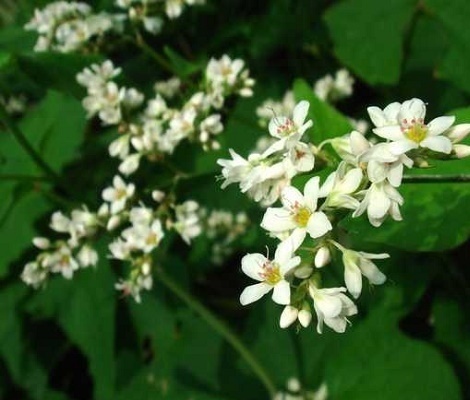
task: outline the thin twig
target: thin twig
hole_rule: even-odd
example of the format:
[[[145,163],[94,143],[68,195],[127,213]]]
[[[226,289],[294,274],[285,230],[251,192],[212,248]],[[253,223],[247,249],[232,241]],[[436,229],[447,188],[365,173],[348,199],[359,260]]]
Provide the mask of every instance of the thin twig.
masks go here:
[[[443,175],[435,174],[429,175],[407,175],[403,176],[403,183],[461,183],[470,182],[470,175],[466,174]]]
[[[251,368],[253,372],[259,379],[265,387],[272,399],[276,392],[276,387],[272,380],[261,364],[256,359],[251,352],[230,328],[201,303],[188,293],[161,269],[158,269],[156,277],[172,292],[184,302],[195,312],[209,325],[227,341],[232,347],[245,361]]]

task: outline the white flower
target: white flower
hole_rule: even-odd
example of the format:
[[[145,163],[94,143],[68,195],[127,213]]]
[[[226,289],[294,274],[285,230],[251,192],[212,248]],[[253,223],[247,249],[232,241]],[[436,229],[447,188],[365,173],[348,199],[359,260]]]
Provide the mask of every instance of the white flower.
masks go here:
[[[165,81],[160,81],[156,82],[154,86],[154,90],[159,94],[167,98],[172,98],[177,94],[180,89],[181,85],[181,80],[177,77],[173,77]]]
[[[132,174],[139,168],[140,162],[142,155],[138,153],[134,153],[134,154],[129,155],[126,157],[124,159],[120,164],[118,168],[119,172],[127,176]]]
[[[54,252],[49,254],[45,258],[44,256],[43,265],[48,268],[53,272],[62,274],[65,279],[72,279],[74,271],[78,269],[79,265],[72,255],[70,248],[66,246],[62,246]]]
[[[78,263],[79,261],[80,266],[85,267],[92,266],[96,266],[96,265],[98,261],[98,254],[94,249],[87,245],[84,245],[80,250],[77,255]]]
[[[427,148],[434,151],[449,154],[452,149],[452,144],[449,138],[442,134],[451,127],[455,120],[455,116],[444,116],[436,118],[427,124],[423,123],[426,111],[426,106],[422,100],[414,98],[403,103],[398,111],[395,124],[379,126],[373,130],[378,136],[392,141],[390,144],[390,150],[392,154],[399,155],[420,147]],[[368,110],[374,123],[378,126],[374,120],[375,118],[380,125],[385,122],[377,117],[378,113],[376,108],[370,107]],[[392,109],[396,112],[396,105]]]
[[[353,217],[357,217],[363,214],[367,210],[368,219],[371,224],[376,227],[380,226],[388,214],[396,221],[401,221],[402,219],[399,208],[403,203],[403,198],[397,190],[387,181],[383,181],[376,183],[372,183],[359,206],[353,214]]]
[[[376,254],[363,252],[359,252],[347,249],[338,243],[333,241],[332,243],[343,253],[344,275],[345,285],[354,298],[358,298],[362,290],[362,275],[366,276],[371,284],[376,285],[382,284],[386,281],[386,277],[371,260],[374,259],[381,259],[390,258],[389,254],[385,253]]]
[[[347,317],[357,314],[357,308],[353,302],[348,297],[343,294],[347,289],[343,287],[335,288],[327,288],[321,289],[312,284],[309,287],[309,292],[314,302],[314,308],[317,315],[317,332],[321,334],[323,329],[323,322],[332,329],[340,333],[344,333],[348,321]]]
[[[212,58],[209,62],[206,69],[206,77],[213,85],[217,86],[222,84],[226,84],[230,86],[234,86],[238,82],[239,75],[244,67],[244,61],[240,59],[232,60],[228,55],[224,55],[218,60]]]
[[[240,297],[240,301],[242,305],[246,305],[256,301],[269,292],[273,290],[272,300],[279,304],[286,305],[290,303],[290,283],[285,279],[287,274],[301,262],[300,257],[297,256],[293,257],[292,248],[281,244],[277,247],[273,262],[259,253],[248,254],[243,257],[242,262],[242,269],[245,274],[251,278],[260,282],[244,289]]]
[[[130,250],[139,250],[147,254],[153,251],[158,245],[164,236],[161,221],[155,218],[150,224],[140,220],[138,223],[132,225],[132,227],[126,229],[121,233],[126,242],[126,247]],[[124,250],[125,255],[125,250],[121,245],[117,245],[122,247],[118,247],[114,250],[118,252]]]
[[[315,83],[314,87],[314,91],[317,97],[324,101],[329,101],[334,102],[341,99],[349,96],[352,94],[353,90],[354,79],[347,70],[341,69],[336,72],[335,79],[329,74],[320,79]]]
[[[25,265],[21,275],[21,279],[28,285],[35,287],[33,288],[38,288],[46,279],[48,274],[46,269],[41,268],[41,266],[36,262],[30,262]]]
[[[198,214],[199,204],[193,200],[189,200],[175,207],[176,221],[173,225],[176,230],[187,244],[190,244],[191,240],[200,235],[202,231],[202,228],[200,218]]]
[[[113,186],[103,189],[102,196],[104,200],[111,203],[110,208],[111,213],[115,214],[123,210],[125,207],[127,200],[131,198],[135,191],[135,185],[131,183],[127,185],[120,176],[116,175],[113,179]]]
[[[413,160],[408,157],[404,154],[398,155],[394,155],[390,150],[390,143],[379,143],[371,148],[363,154],[360,158],[361,161],[367,162],[367,174],[370,181],[374,183],[380,182],[386,179],[395,187],[400,186],[402,179],[404,166],[411,168],[413,164]]]
[[[261,225],[265,229],[275,234],[280,234],[293,231],[293,236],[299,245],[303,241],[307,233],[313,238],[317,238],[322,236],[332,229],[332,226],[326,215],[320,211],[316,211],[319,191],[319,177],[312,177],[305,185],[303,194],[297,189],[289,185],[283,189],[281,194],[282,208],[277,208],[271,207],[266,210]]]
[[[287,154],[287,159],[293,167],[293,172],[286,175],[293,176],[300,172],[306,172],[311,171],[314,167],[314,155],[309,145],[305,143],[301,142],[297,142],[290,149]]]
[[[341,164],[336,171],[330,174],[320,189],[319,194],[320,198],[326,197],[325,201],[322,207],[329,207],[336,208],[341,207],[351,209],[355,209],[359,206],[359,202],[354,197],[350,196],[355,193],[361,184],[363,176],[361,168],[354,168],[345,173],[344,168],[345,164]]]
[[[110,144],[108,149],[110,156],[115,157],[122,159],[126,158],[129,154],[130,148],[130,137],[129,133],[124,135],[120,136],[112,142]]]
[[[289,147],[299,141],[305,131],[313,125],[313,121],[309,120],[305,122],[310,104],[306,101],[300,101],[295,107],[292,115],[292,119],[284,116],[276,116],[272,118],[269,124],[269,133],[274,137],[282,140],[282,143]]]
[[[256,110],[256,114],[260,119],[260,123],[264,128],[273,116],[280,115],[291,115],[296,104],[295,101],[294,95],[292,91],[287,91],[284,96],[281,102],[277,102],[272,100],[273,99],[268,99],[261,104]]]
[[[71,224],[71,220],[67,217],[62,213],[62,212],[58,211],[52,214],[51,219],[50,228],[55,231],[57,232],[64,233],[69,232],[69,231]]]

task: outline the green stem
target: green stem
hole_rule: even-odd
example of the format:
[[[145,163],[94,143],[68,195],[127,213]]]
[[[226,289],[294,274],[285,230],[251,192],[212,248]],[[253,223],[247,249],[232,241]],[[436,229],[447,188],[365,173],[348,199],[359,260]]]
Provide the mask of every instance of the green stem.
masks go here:
[[[60,178],[52,169],[43,159],[40,155],[32,146],[21,131],[14,122],[8,114],[2,104],[0,104],[0,118],[3,122],[8,131],[14,136],[16,140],[20,145],[28,154],[33,161],[45,174],[48,177],[59,185],[60,185]]]
[[[457,183],[470,182],[470,175],[466,174],[442,175],[435,174],[433,175],[411,175],[413,176],[407,175],[403,176],[403,183]]]
[[[41,176],[25,175],[21,174],[0,174],[0,181],[3,180],[25,181],[47,181],[51,179],[49,177]]]
[[[154,60],[164,69],[168,72],[173,73],[171,74],[177,75],[170,63],[162,56],[158,53],[150,46],[147,44],[140,33],[136,31],[136,38],[134,42],[144,53]]]
[[[161,269],[158,269],[157,274],[158,279],[172,292],[183,301],[209,325],[227,341],[233,348],[245,361],[251,368],[254,373],[263,384],[271,397],[275,397],[276,389],[275,385],[263,367],[254,357],[250,351],[226,324],[220,320],[209,310],[201,303],[182,288],[170,277]]]

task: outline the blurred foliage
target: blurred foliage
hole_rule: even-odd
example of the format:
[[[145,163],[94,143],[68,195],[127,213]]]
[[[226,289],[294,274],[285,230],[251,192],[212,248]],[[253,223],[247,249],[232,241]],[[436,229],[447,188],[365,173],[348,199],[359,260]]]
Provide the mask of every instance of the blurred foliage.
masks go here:
[[[245,281],[239,272],[240,254],[236,254],[223,266],[212,266],[206,259],[205,243],[196,242],[190,254],[191,266],[174,259],[166,261],[168,269],[191,291],[235,328],[281,388],[290,376],[297,376],[312,390],[326,380],[332,399],[420,399],[433,400],[470,398],[470,273],[468,268],[470,195],[468,183],[428,184],[403,184],[403,223],[386,222],[381,229],[372,228],[364,219],[341,221],[358,248],[394,252],[386,269],[389,282],[366,295],[351,329],[343,335],[327,332],[320,336],[311,328],[298,333],[278,329],[279,307],[263,302],[243,311],[236,300]],[[41,180],[18,182],[7,177],[14,174],[39,175],[37,168],[7,132],[0,131],[0,280],[0,398],[5,400],[32,399],[64,400],[237,399],[265,399],[264,389],[246,366],[220,337],[158,284],[139,306],[128,299],[119,299],[113,288],[115,263],[103,257],[97,269],[80,272],[72,282],[54,278],[45,290],[34,292],[19,283],[18,275],[29,254],[31,238],[45,231],[51,210],[67,207],[62,198],[66,193]],[[252,147],[262,132],[256,125],[255,107],[268,96],[280,96],[292,85],[297,98],[311,101],[310,116],[315,122],[311,139],[316,142],[348,132],[350,125],[344,114],[364,118],[365,107],[416,96],[429,101],[429,115],[439,115],[453,109],[461,121],[470,121],[470,71],[470,3],[466,0],[398,0],[386,4],[375,0],[313,1],[266,0],[262,1],[208,0],[206,6],[189,10],[179,19],[167,25],[161,35],[149,39],[151,46],[161,49],[182,75],[190,74],[211,57],[226,53],[244,58],[258,82],[253,99],[240,101],[228,122],[222,149],[233,147],[242,154]],[[19,0],[0,3],[0,88],[2,95],[25,94],[29,103],[27,113],[16,122],[37,150],[61,176],[72,197],[96,205],[114,162],[106,157],[109,133],[98,133],[92,122],[87,122],[79,100],[84,94],[75,81],[75,73],[99,57],[92,56],[33,53],[34,35],[21,28],[36,8],[48,3],[44,0]],[[256,225],[261,215],[235,187],[220,191],[214,177],[220,170],[214,161],[226,153],[226,149],[188,159],[183,149],[174,159],[200,178],[180,185],[181,196],[191,196],[206,205],[234,211],[247,210]],[[354,97],[339,103],[337,110],[315,98],[310,83],[342,66],[350,69],[357,78]],[[112,50],[110,55],[122,65],[128,81],[150,91],[149,83],[166,75],[138,50],[124,46]],[[451,163],[440,163],[416,173],[457,174],[470,172],[469,159]],[[267,239],[256,228],[243,239],[242,249],[260,251]],[[112,0],[89,2],[99,9],[107,9]],[[188,248],[173,244],[173,254],[189,253]]]

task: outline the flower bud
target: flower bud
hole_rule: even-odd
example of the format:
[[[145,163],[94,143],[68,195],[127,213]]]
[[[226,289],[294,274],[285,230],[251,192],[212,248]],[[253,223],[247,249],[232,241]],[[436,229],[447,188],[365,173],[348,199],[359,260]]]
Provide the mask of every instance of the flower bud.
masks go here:
[[[305,328],[306,328],[309,326],[312,319],[312,314],[309,310],[305,309],[303,309],[299,311],[298,315],[298,319],[301,325]]]
[[[463,140],[470,132],[470,124],[466,123],[468,124],[459,124],[452,127],[444,134],[454,143],[457,143]]]
[[[162,202],[165,197],[166,196],[164,192],[159,190],[156,190],[152,191],[152,197],[154,201],[158,202]]]
[[[38,248],[38,249],[45,250],[49,248],[50,246],[50,240],[44,237],[35,237],[33,240],[33,242],[34,246]]]
[[[327,246],[322,246],[317,252],[315,256],[314,263],[316,268],[321,268],[328,264],[329,263],[331,259],[330,251]]]
[[[470,156],[470,145],[456,144],[453,146],[453,150],[457,158],[464,158],[468,156]]]
[[[280,321],[280,327],[284,329],[291,325],[297,318],[298,314],[298,309],[292,306],[288,305],[287,305],[281,314]]]
[[[110,231],[111,231],[118,227],[121,221],[121,218],[117,215],[113,215],[108,221],[107,226],[107,230]]]

